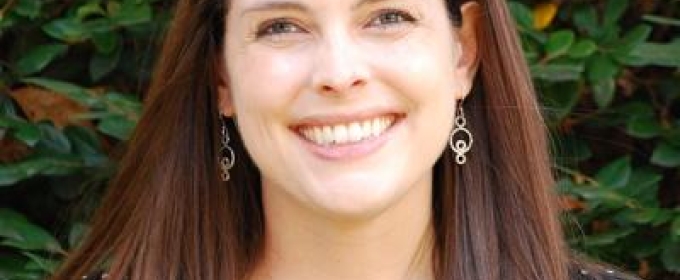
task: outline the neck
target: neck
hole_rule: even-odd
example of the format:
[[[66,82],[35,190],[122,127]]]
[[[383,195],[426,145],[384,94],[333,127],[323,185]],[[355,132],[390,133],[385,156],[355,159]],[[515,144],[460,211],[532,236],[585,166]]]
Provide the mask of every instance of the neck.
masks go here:
[[[273,195],[269,193],[272,188],[263,186],[263,199],[265,207],[266,226],[265,249],[263,259],[252,274],[252,279],[295,280],[319,279],[338,280],[423,280],[434,279],[432,265],[433,230],[431,216],[431,183],[429,179],[411,189],[393,206],[369,217],[358,217],[334,219],[327,215],[293,206],[280,195]]]

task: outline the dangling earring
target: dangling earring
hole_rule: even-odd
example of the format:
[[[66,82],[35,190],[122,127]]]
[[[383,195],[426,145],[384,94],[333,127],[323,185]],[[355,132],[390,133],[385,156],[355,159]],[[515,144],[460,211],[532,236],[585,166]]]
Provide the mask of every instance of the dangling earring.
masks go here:
[[[235,154],[233,150],[229,145],[230,139],[225,121],[220,116],[221,122],[221,145],[219,161],[222,181],[226,182],[230,180],[230,175],[229,170],[234,166],[235,160]]]
[[[454,119],[454,123],[455,127],[452,131],[449,138],[449,145],[452,151],[456,154],[455,159],[457,164],[462,165],[466,163],[466,153],[471,149],[473,142],[473,137],[470,131],[466,127],[466,121],[461,100],[459,103],[456,116]],[[465,134],[462,140],[458,137],[457,141],[454,139],[459,132]]]

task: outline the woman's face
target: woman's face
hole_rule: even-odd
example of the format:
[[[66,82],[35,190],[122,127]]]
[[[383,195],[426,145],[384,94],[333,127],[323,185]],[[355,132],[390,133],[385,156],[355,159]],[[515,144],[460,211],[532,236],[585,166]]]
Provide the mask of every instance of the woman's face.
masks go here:
[[[225,87],[221,88],[221,111],[234,117],[249,154],[261,171],[264,192],[291,205],[337,215],[371,215],[395,205],[414,188],[431,188],[432,167],[445,148],[452,126],[457,98],[462,98],[470,88],[473,64],[463,62],[461,38],[449,19],[443,0],[231,0],[227,18],[225,58]]]

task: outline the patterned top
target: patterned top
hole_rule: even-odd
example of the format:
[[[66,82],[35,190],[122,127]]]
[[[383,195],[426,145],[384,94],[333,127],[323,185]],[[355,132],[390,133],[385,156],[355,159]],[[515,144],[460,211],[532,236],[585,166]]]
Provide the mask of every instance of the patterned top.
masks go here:
[[[570,269],[570,279],[573,280],[641,280],[640,278],[606,267],[595,266],[589,265],[584,265],[582,266],[572,266],[572,269]],[[108,278],[108,274],[104,272],[98,272],[86,276],[82,276],[82,280],[105,280]]]
[[[593,264],[579,264],[571,266],[573,267],[570,270],[570,279],[573,280],[641,280],[641,278],[628,274],[622,272],[612,268],[608,267],[592,265]]]

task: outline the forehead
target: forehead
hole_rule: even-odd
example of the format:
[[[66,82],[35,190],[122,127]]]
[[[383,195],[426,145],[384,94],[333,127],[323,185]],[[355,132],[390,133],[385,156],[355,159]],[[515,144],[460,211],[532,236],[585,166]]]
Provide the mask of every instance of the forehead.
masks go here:
[[[239,10],[244,9],[244,12],[273,9],[282,9],[309,10],[315,8],[345,7],[354,10],[365,6],[369,6],[384,3],[414,3],[433,4],[439,2],[447,2],[444,0],[229,0],[229,4],[230,8]]]

